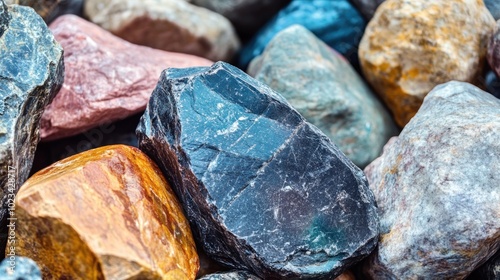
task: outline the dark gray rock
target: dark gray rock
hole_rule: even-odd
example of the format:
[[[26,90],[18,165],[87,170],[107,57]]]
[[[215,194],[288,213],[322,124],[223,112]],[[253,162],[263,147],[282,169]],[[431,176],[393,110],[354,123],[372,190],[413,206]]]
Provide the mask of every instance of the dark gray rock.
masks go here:
[[[41,272],[37,265],[34,261],[27,257],[15,256],[5,258],[0,264],[0,279],[11,280],[42,280]]]
[[[140,148],[158,163],[182,202],[197,241],[213,259],[234,268],[248,270],[265,279],[283,278],[298,279],[331,279],[367,255],[374,249],[378,235],[376,208],[363,174],[319,129],[308,123],[278,94],[233,66],[220,62],[209,67],[164,70],[137,129]]]
[[[363,15],[368,22],[373,16],[375,12],[379,5],[385,1],[386,0],[351,0],[351,1]]]
[[[489,92],[493,95],[498,98],[500,98],[500,79],[495,73],[493,70],[490,70],[485,73],[484,79],[484,83],[487,90]]]
[[[500,20],[496,22],[496,30],[488,43],[487,58],[489,64],[498,77],[499,75],[500,77]]]
[[[486,280],[499,280],[500,278],[500,251],[498,251],[495,255],[479,268],[472,273],[467,279],[468,280],[479,280],[477,279]]]
[[[216,273],[204,276],[204,277],[197,279],[200,280],[259,280],[261,279],[256,276],[251,274],[251,273],[244,271],[230,271],[228,272]]]
[[[484,0],[484,3],[492,15],[495,19],[496,20],[500,20],[500,1],[498,0]]]
[[[62,48],[54,39],[41,17],[28,7],[12,5],[7,8],[4,1],[0,0],[0,187],[0,226],[0,231],[4,232],[8,209],[8,195],[17,193],[18,189],[28,177],[39,138],[39,128],[41,115],[45,107],[52,99],[62,85],[64,73],[63,56]],[[0,236],[0,244],[4,244],[5,238]]]

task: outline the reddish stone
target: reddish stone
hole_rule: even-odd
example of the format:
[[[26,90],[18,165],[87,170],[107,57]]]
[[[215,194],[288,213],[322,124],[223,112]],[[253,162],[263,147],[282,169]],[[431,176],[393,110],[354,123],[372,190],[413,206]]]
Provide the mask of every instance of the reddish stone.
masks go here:
[[[94,24],[72,15],[61,16],[51,24],[50,28],[56,39],[62,46],[64,50],[65,70],[65,81],[60,91],[45,111],[42,117],[40,133],[42,140],[52,140],[78,134],[101,124],[119,120],[144,110],[151,94],[156,85],[162,70],[171,67],[179,68],[197,66],[207,66],[213,64],[209,60],[191,55],[162,51],[129,43],[115,36]]]

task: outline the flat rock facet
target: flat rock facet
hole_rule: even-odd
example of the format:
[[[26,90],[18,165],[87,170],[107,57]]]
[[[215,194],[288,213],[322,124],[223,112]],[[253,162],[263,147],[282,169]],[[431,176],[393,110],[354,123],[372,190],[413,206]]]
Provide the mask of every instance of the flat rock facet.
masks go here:
[[[262,28],[249,43],[247,43],[241,51],[239,58],[239,64],[245,69],[253,58],[261,54],[267,45],[277,33],[286,28],[296,24],[302,25],[312,32],[327,44],[345,56],[350,60],[356,60],[356,51],[364,30],[365,22],[361,15],[352,5],[348,0],[325,1],[323,0],[293,0],[290,4],[283,9]]]
[[[214,61],[230,59],[239,47],[239,41],[231,24],[226,18],[212,11],[192,5],[183,0],[86,0],[84,5],[85,15],[93,22],[120,37],[132,43],[143,45],[162,50],[186,53],[204,57]]]
[[[122,145],[114,145],[91,150],[62,160],[35,174],[23,185],[16,198],[17,236],[19,252],[33,259],[39,264],[45,279],[195,279],[199,264],[195,246],[188,223],[172,190],[156,165],[138,149]]]
[[[43,18],[45,22],[50,23],[58,17],[65,14],[74,14],[79,16],[83,16],[83,6],[84,0],[6,0],[7,4],[17,4],[31,7]]]
[[[36,263],[32,260],[28,258],[20,256],[7,256],[0,264],[0,279],[11,280],[42,280],[42,276],[39,268]]]
[[[51,30],[64,49],[66,74],[65,81],[60,91],[44,112],[41,125],[41,134],[42,140],[53,140],[78,134],[103,124],[108,124],[114,121],[120,120],[144,110],[162,70],[169,67],[207,66],[213,64],[209,60],[191,55],[161,51],[129,43],[111,34],[98,26],[73,15],[67,15],[59,18],[49,26]]]
[[[18,189],[28,177],[39,138],[40,119],[45,107],[52,99],[63,83],[64,76],[63,53],[61,46],[57,43],[40,16],[34,12],[32,8],[15,5],[6,6],[4,1],[0,0],[0,205],[0,231],[4,232],[7,215],[7,195],[16,193]],[[4,238],[3,233],[0,239],[0,247],[3,251]]]
[[[403,130],[398,138],[394,138],[385,146],[383,155],[364,170],[376,198],[380,217],[380,237],[378,249],[370,258],[366,267],[368,274],[374,279],[463,279],[496,252],[500,246],[500,191],[499,187],[500,175],[498,171],[500,167],[500,100],[470,84],[461,82],[451,82],[438,86],[427,95],[419,111]]]
[[[274,90],[282,94],[298,112],[310,122],[319,128],[339,147],[341,151],[357,165],[363,168],[379,156],[385,143],[396,134],[397,130],[391,118],[382,105],[347,61],[302,26],[295,25],[278,33],[268,45],[262,55],[255,58],[249,66],[248,72],[258,80],[267,84]]]
[[[157,161],[181,200],[198,242],[203,246],[208,255],[220,262],[238,269],[246,269],[265,279],[284,277],[292,279],[331,279],[373,250],[378,234],[376,209],[362,172],[348,160],[320,130],[308,123],[278,94],[233,66],[219,62],[209,68],[173,69],[164,71],[138,127],[139,147]]]
[[[437,85],[453,80],[471,82],[481,73],[488,40],[494,29],[494,19],[481,1],[473,0],[439,1],[417,0],[388,0],[380,5],[373,18],[368,25],[359,46],[359,57],[365,77],[382,98],[393,114],[397,124],[403,127],[414,115],[420,106],[425,95]]]

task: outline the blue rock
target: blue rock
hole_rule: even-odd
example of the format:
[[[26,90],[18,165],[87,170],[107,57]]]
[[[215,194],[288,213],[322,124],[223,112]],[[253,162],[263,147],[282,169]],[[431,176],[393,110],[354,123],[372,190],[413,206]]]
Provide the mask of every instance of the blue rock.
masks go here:
[[[500,1],[498,0],[484,0],[484,2],[486,6],[495,19],[495,20],[499,20],[500,18]]]
[[[239,64],[244,70],[253,58],[261,54],[266,46],[277,33],[290,26],[296,24],[302,25],[308,29],[327,44],[342,54],[351,61],[356,61],[357,57],[357,47],[363,34],[366,23],[362,16],[348,0],[311,0],[307,1],[303,0],[294,0],[265,25],[248,44],[244,46],[239,57]]]
[[[11,257],[7,256],[0,264],[0,279],[11,280],[42,280],[41,272],[36,263],[32,260],[28,258],[19,256],[13,256]]]

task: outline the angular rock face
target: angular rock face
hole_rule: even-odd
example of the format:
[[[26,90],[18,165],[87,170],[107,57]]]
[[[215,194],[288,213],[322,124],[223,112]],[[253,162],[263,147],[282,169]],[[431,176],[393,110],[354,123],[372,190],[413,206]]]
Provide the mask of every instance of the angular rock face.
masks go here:
[[[242,50],[239,59],[239,64],[245,69],[252,59],[261,54],[267,45],[278,32],[292,25],[297,24],[302,25],[312,32],[327,44],[344,55],[350,60],[356,60],[356,50],[363,33],[365,22],[361,15],[352,5],[348,0],[325,1],[323,0],[293,0],[289,5],[282,10],[261,29],[255,36]]]
[[[301,26],[295,25],[278,33],[268,45],[262,55],[254,59],[249,67],[248,72],[258,80],[267,84],[273,89],[282,94],[290,103],[296,109],[310,122],[319,128],[357,165],[363,168],[381,154],[383,147],[390,137],[396,134],[397,130],[392,120],[380,103],[351,66],[342,56],[332,50],[310,32]]]
[[[180,198],[197,239],[209,256],[220,262],[239,269],[247,269],[265,279],[284,277],[295,279],[330,279],[373,250],[378,236],[376,209],[362,172],[350,162],[320,130],[308,123],[278,94],[233,66],[220,62],[210,68],[170,69],[163,73],[137,129],[140,148],[157,161]]]
[[[260,278],[245,271],[233,271],[229,272],[218,273],[207,275],[201,278],[198,279],[201,280],[261,280]]]
[[[37,265],[34,261],[28,258],[19,256],[14,256],[12,261],[10,255],[0,263],[0,279],[19,280],[42,280],[42,276],[40,270]]]
[[[400,126],[404,126],[414,115],[420,106],[424,97],[434,86],[452,80],[456,80],[472,82],[476,76],[481,72],[488,39],[494,28],[494,20],[482,2],[473,0],[439,1],[417,0],[386,0],[377,10],[376,14],[367,27],[359,47],[359,57],[363,71],[367,79],[379,94],[393,113],[396,121]]]
[[[14,5],[7,7],[3,0],[0,0],[0,187],[0,232],[4,232],[7,215],[7,198],[9,194],[15,194],[22,183],[28,178],[39,137],[39,129],[41,116],[45,107],[52,99],[61,86],[64,76],[63,53],[62,49],[56,41],[41,18],[31,8]],[[2,249],[6,238],[2,236],[0,240],[0,249]]]
[[[176,198],[160,171],[154,163],[136,148],[118,145],[96,149],[67,158],[35,174],[23,185],[16,199],[16,215],[18,219],[16,227],[17,250],[36,261],[40,266],[45,279],[195,279],[199,264],[195,246],[188,223]]]
[[[498,77],[499,75],[500,77],[500,20],[499,20],[496,25],[496,30],[490,40],[488,44],[487,57],[489,64]]]
[[[500,197],[498,193],[500,155],[500,101],[489,94],[469,84],[460,82],[450,82],[437,87],[427,95],[419,111],[403,130],[398,138],[394,138],[385,146],[383,155],[364,170],[376,198],[380,217],[380,229],[381,233],[378,250],[371,256],[367,266],[367,273],[375,279],[462,279],[496,252],[500,246]]]
[[[291,0],[191,0],[192,3],[209,9],[218,13],[229,19],[241,37],[248,38],[255,34],[258,30],[280,10],[288,4]]]
[[[108,124],[114,121],[122,119],[144,110],[154,87],[162,70],[168,67],[183,67],[212,65],[211,61],[190,55],[166,52],[145,47],[131,44],[113,35],[99,27],[76,16],[66,15],[57,19],[50,27],[55,37],[61,44],[65,51],[65,60],[66,76],[64,85],[53,101],[47,108],[42,118],[41,129],[42,140],[53,140],[78,134],[103,124]]]
[[[85,15],[93,22],[110,31],[116,35],[130,42],[162,50],[186,53],[204,57],[215,61],[222,60],[229,60],[239,47],[239,41],[230,22],[222,16],[209,10],[192,5],[182,0],[86,0],[84,6]]]
[[[368,21],[369,20],[374,16],[376,10],[380,4],[384,2],[386,0],[351,0],[351,1],[358,9]]]
[[[17,4],[31,7],[43,18],[45,22],[50,23],[58,17],[65,14],[74,14],[79,16],[83,16],[83,0],[6,0],[7,4]]]
[[[500,1],[496,0],[484,0],[484,3],[494,18],[496,20],[500,20]]]

